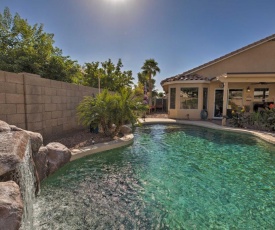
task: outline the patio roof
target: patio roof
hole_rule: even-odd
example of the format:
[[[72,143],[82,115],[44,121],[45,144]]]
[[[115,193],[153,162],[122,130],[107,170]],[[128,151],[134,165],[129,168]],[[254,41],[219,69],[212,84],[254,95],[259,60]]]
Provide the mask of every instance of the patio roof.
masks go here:
[[[275,83],[275,72],[261,72],[257,73],[253,72],[254,73],[226,73],[216,77],[215,79],[221,82],[240,82],[251,83],[260,83],[258,84],[267,83]]]

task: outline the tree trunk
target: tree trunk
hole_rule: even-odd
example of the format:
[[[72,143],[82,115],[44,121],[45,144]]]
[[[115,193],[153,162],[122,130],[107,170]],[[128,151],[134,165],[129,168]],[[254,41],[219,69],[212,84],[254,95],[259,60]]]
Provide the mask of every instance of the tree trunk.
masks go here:
[[[151,73],[149,73],[149,98],[148,96],[149,100],[149,105],[151,108],[152,104],[152,86],[151,77]]]

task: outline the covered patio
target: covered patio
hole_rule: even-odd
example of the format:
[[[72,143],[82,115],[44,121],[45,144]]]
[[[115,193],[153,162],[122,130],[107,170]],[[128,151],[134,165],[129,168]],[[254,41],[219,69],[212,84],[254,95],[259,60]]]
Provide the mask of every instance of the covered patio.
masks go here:
[[[219,76],[214,80],[221,82],[223,89],[222,120],[222,125],[226,125],[227,116],[225,116],[230,108],[229,101],[230,103],[230,89],[232,93],[235,88],[235,94],[239,93],[238,92],[238,88],[243,89],[245,89],[242,95],[242,105],[249,106],[253,110],[255,105],[261,106],[263,107],[267,106],[272,103],[274,104],[275,96],[275,72],[268,73],[226,73]]]

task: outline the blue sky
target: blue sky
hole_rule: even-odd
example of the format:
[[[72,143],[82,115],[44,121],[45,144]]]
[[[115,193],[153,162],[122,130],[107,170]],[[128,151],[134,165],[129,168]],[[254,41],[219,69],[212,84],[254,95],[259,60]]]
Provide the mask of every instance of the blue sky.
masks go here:
[[[119,57],[123,60],[124,70],[132,70],[134,78],[146,59],[153,58],[159,63],[161,73],[156,76],[157,83],[156,87],[161,91],[160,81],[164,79],[178,74],[228,53],[263,38],[275,33],[275,0],[269,0],[34,0],[0,0],[0,12],[8,6],[12,13],[18,12],[22,18],[27,19],[30,24],[42,23],[46,32],[54,34],[55,45],[63,50],[63,55],[68,55],[81,64],[94,61],[104,61],[110,58],[116,63]]]

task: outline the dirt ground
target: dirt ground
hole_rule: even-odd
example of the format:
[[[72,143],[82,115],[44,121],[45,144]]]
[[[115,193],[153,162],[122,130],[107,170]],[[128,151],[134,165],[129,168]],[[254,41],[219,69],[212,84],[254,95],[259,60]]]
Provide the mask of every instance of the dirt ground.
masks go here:
[[[45,145],[51,142],[58,142],[66,146],[67,148],[72,149],[88,146],[93,144],[93,140],[95,144],[98,143],[108,142],[112,140],[112,139],[113,138],[104,136],[105,135],[101,133],[95,134],[97,133],[91,133],[88,128],[85,130],[72,132],[65,135],[62,135],[54,136],[50,138],[44,140],[44,145]]]

